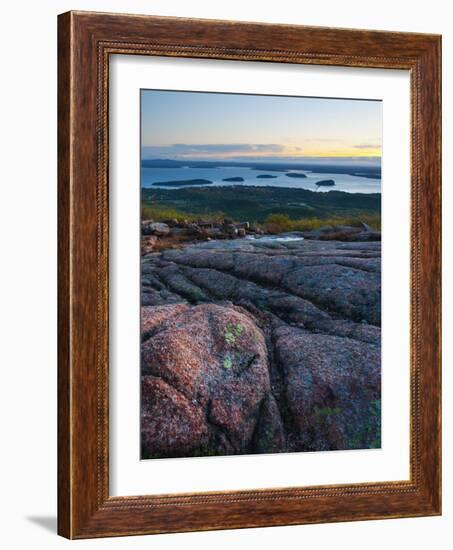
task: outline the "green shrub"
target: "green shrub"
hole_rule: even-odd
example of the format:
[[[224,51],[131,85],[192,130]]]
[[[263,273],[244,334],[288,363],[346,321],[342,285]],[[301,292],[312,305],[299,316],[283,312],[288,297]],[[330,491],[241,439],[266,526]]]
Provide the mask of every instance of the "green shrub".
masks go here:
[[[293,226],[293,223],[287,215],[283,214],[272,214],[267,217],[264,225],[267,232],[274,234],[291,231]]]
[[[300,231],[309,231],[318,229],[322,227],[329,226],[345,225],[350,226],[357,226],[361,223],[365,223],[374,229],[381,230],[381,214],[369,213],[365,212],[354,216],[319,218],[303,218],[294,220],[289,218],[286,214],[273,214],[267,217],[264,228],[267,232],[275,234],[283,232]]]
[[[175,219],[179,222],[186,220],[189,222],[195,222],[201,219],[205,221],[218,222],[222,221],[225,217],[223,213],[219,212],[215,212],[203,214],[196,214],[184,212],[176,209],[158,204],[151,205],[147,204],[142,206],[141,211],[141,219],[146,221],[150,219],[159,222],[168,219]]]

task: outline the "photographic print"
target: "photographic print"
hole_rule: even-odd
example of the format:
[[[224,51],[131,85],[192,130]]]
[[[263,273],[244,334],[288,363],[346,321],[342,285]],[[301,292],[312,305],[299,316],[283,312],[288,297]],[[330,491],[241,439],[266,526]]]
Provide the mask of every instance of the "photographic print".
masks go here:
[[[428,34],[72,11],[58,17],[58,534],[71,539],[441,515],[441,35]],[[383,222],[384,270],[381,279],[381,218]]]
[[[369,449],[381,448],[381,202],[382,102],[377,100],[235,94],[142,89],[140,100],[141,147],[141,459]]]

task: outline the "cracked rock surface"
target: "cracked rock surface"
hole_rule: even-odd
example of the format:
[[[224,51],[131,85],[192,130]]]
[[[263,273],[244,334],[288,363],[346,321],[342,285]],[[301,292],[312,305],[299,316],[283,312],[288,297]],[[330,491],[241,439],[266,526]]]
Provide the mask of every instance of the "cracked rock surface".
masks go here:
[[[280,241],[276,239],[237,239],[190,244],[182,248],[142,256],[142,403],[141,417],[142,453],[144,458],[354,449],[380,447],[380,329],[381,307],[380,242],[301,241]]]

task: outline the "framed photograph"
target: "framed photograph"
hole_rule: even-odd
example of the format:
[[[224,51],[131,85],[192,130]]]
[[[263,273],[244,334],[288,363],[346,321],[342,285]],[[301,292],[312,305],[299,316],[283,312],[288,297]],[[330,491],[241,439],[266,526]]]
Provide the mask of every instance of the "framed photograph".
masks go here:
[[[440,241],[441,183],[441,37],[433,35],[80,12],[59,15],[58,191],[59,195],[59,464],[58,531],[67,538],[80,538],[436,515],[441,514]]]

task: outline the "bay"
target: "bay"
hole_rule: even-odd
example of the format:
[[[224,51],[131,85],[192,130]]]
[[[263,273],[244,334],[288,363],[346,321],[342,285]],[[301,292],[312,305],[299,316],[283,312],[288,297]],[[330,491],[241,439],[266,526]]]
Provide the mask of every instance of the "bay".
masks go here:
[[[295,188],[306,189],[321,192],[328,192],[334,190],[352,193],[381,193],[381,180],[357,175],[352,175],[341,173],[330,173],[301,170],[273,171],[252,169],[248,167],[224,166],[220,167],[178,167],[174,168],[146,167],[141,167],[141,186],[145,188],[158,187],[169,189],[181,189],[181,186],[160,186],[155,182],[177,181],[199,179],[211,180],[212,184],[197,186],[198,187],[227,186],[245,186]],[[335,186],[327,187],[317,187],[316,182],[332,178],[335,182]],[[294,172],[306,174],[306,178],[295,178],[286,176],[286,172]],[[244,182],[230,182],[222,180],[234,177],[242,177]],[[277,176],[272,178],[257,178],[258,175],[266,175]]]

